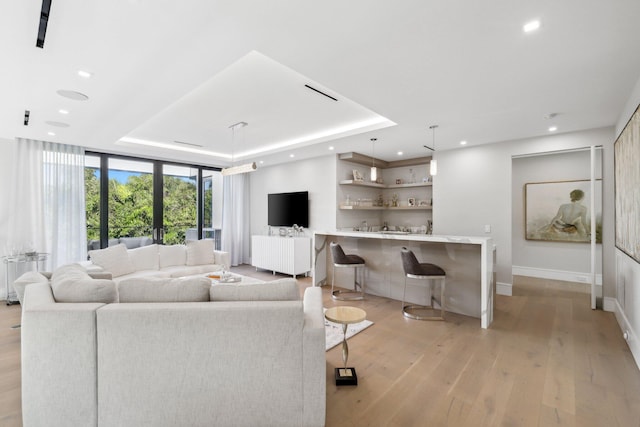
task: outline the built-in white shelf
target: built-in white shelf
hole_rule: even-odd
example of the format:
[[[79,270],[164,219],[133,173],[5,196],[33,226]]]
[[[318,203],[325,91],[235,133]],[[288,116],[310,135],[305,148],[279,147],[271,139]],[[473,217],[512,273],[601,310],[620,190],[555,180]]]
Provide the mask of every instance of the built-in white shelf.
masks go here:
[[[345,205],[341,205],[340,208],[342,210],[431,210],[433,206],[405,206],[395,207],[373,206],[365,206]]]
[[[408,188],[425,187],[432,186],[432,182],[407,183],[405,184],[381,184],[373,182],[365,181],[347,180],[343,180],[339,182],[342,185],[349,185],[367,187],[384,189],[403,188]]]

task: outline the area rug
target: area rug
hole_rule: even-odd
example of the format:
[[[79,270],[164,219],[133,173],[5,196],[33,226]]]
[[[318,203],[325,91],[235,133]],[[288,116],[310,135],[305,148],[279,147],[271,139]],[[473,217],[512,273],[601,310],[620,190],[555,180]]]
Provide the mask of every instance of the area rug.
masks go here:
[[[325,317],[326,346],[326,351],[327,351],[339,344],[341,344],[343,339],[343,325],[328,321]],[[373,321],[365,320],[358,323],[348,325],[346,335],[347,339],[353,336],[372,325]]]

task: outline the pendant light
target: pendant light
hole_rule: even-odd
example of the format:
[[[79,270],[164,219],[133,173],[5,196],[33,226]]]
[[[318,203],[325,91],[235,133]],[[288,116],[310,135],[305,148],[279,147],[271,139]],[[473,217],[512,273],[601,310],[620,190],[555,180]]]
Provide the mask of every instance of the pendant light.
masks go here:
[[[371,138],[372,146],[372,166],[370,170],[371,179],[372,183],[377,181],[377,168],[375,167],[374,146],[374,145],[377,140],[377,138]]]
[[[433,176],[437,175],[437,162],[436,160],[432,158],[430,162],[430,175]],[[433,125],[429,127],[432,129],[433,139],[433,148],[430,149],[435,153],[435,129],[439,126],[437,125]]]
[[[235,134],[237,129],[241,129],[247,126],[249,124],[243,121],[242,121],[229,126],[232,131],[232,166],[227,168],[222,169],[221,174],[225,176],[233,175],[243,173],[251,172],[257,169],[257,166],[255,162],[245,164],[236,166],[233,166],[234,160],[235,138]]]

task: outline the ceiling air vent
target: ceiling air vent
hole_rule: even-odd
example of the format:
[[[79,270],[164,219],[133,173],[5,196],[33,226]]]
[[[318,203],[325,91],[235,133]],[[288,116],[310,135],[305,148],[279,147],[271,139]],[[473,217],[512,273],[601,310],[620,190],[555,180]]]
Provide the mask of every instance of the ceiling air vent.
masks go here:
[[[37,37],[36,47],[43,48],[44,44],[45,36],[48,23],[51,4],[52,0],[43,0],[41,9],[39,25]]]
[[[307,84],[304,86],[311,90],[335,101],[338,101],[338,99],[323,92]]]
[[[179,144],[191,146],[198,147],[204,147],[200,144],[198,144],[186,142],[174,140],[173,142]]]

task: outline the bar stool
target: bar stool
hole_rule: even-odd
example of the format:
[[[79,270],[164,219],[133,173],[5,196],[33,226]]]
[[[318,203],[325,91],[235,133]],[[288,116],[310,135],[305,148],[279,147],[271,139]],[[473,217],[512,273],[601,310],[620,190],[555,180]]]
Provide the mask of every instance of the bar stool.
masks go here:
[[[436,265],[428,263],[419,263],[413,252],[404,246],[401,250],[402,263],[405,275],[405,280],[402,303],[403,315],[406,317],[418,320],[444,320],[445,316],[445,282],[446,274],[444,270]],[[405,305],[405,298],[407,283],[407,278],[427,280],[431,288],[431,304],[427,306],[417,305],[413,304]],[[435,281],[441,278],[440,295],[440,316],[434,315],[420,315],[415,312],[419,310],[431,310],[435,312],[434,301],[438,302],[434,295]]]
[[[364,299],[364,274],[365,260],[360,256],[352,254],[346,255],[341,247],[342,246],[334,242],[330,242],[330,248],[333,260],[333,273],[331,293],[333,299],[338,300],[360,300]],[[334,290],[336,268],[354,268],[354,281],[353,290]],[[360,268],[361,274],[361,280],[359,283],[357,279],[358,273],[358,268]],[[358,292],[358,287],[361,290]]]

